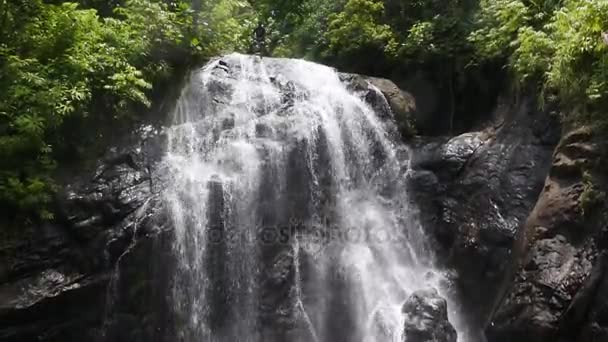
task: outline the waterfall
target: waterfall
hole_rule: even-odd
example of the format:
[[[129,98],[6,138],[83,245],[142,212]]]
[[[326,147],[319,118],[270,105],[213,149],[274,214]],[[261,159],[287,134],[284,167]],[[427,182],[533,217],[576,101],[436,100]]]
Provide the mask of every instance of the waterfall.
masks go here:
[[[428,286],[439,287],[442,276],[432,268],[432,258],[407,190],[408,149],[400,142],[390,113],[377,113],[359,96],[342,82],[339,73],[329,67],[298,60],[279,60],[234,54],[214,61],[192,75],[177,104],[168,133],[167,152],[164,162],[170,181],[163,194],[175,232],[174,250],[177,262],[171,294],[179,341],[361,341],[366,342],[401,341],[401,306],[411,292]]]

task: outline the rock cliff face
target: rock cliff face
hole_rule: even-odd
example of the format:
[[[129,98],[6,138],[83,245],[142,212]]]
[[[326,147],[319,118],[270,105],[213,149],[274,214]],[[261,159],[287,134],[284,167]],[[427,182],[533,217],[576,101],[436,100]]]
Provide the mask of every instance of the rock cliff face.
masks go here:
[[[497,111],[494,121],[488,128],[451,138],[420,138],[413,154],[411,180],[426,228],[440,246],[438,260],[454,269],[454,279],[459,295],[472,324],[486,329],[487,342],[513,341],[603,341],[608,339],[608,306],[607,245],[608,219],[605,193],[607,186],[605,157],[608,150],[606,142],[586,127],[567,131],[562,135],[558,126],[550,116],[519,106]]]
[[[487,332],[490,341],[603,341],[608,340],[608,281],[606,252],[608,233],[605,197],[606,182],[605,167],[601,161],[606,152],[606,141],[593,135],[589,128],[581,128],[565,134],[553,155],[552,166],[539,199],[521,231],[516,246],[518,251],[515,261],[516,273],[513,282],[508,284],[504,297],[493,316]]]
[[[151,243],[168,228],[163,222],[157,199],[158,185],[151,172],[153,164],[159,154],[159,139],[150,127],[137,132],[131,141],[125,142],[123,147],[111,149],[92,174],[74,177],[58,196],[56,222],[21,229],[4,238],[0,247],[0,341],[66,341],[93,340],[111,333],[116,311],[109,310],[110,302],[120,299],[120,285],[129,282],[133,287],[128,290],[133,299],[146,294],[141,293],[143,282],[150,281],[156,270],[145,268],[157,266],[152,263],[163,251],[154,252]],[[139,274],[129,274],[129,268],[121,269],[118,264],[137,265]],[[150,295],[146,300],[161,301],[163,297]],[[139,323],[156,327],[154,322]],[[162,280],[154,288],[162,289]],[[128,317],[123,317],[122,324],[127,324]],[[146,215],[140,215],[140,210],[146,210]]]
[[[425,225],[440,247],[438,256],[440,261],[455,270],[455,280],[463,303],[473,322],[482,325],[491,310],[508,271],[513,254],[513,246],[518,230],[522,227],[542,190],[544,179],[550,167],[552,151],[559,138],[559,131],[555,122],[547,115],[536,112],[530,105],[524,104],[499,106],[487,128],[450,138],[423,138],[418,141],[411,163],[411,184]]]

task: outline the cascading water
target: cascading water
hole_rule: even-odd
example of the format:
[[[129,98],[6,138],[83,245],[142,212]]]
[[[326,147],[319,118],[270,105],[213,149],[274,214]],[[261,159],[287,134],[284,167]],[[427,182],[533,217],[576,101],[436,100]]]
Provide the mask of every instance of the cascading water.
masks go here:
[[[170,176],[165,198],[175,229],[175,248],[177,263],[172,296],[180,341],[401,341],[401,306],[411,292],[429,286],[437,287],[440,277],[433,270],[424,237],[408,200],[405,182],[407,169],[407,150],[399,141],[391,116],[383,118],[342,82],[338,73],[328,67],[297,60],[278,60],[240,55],[231,55],[211,63],[193,75],[178,101],[168,136],[168,151],[164,163]]]

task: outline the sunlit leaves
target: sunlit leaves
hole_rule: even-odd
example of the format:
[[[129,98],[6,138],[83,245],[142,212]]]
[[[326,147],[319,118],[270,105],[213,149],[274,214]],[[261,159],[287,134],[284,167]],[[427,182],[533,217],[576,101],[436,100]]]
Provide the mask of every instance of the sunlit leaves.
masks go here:
[[[482,0],[480,4],[480,10],[477,16],[476,21],[477,29],[470,34],[469,39],[476,47],[479,54],[484,58],[495,58],[508,56],[517,42],[517,36],[519,29],[525,26],[530,21],[530,15],[528,7],[521,1],[517,0]]]
[[[548,58],[554,54],[554,45],[549,36],[544,31],[538,31],[528,26],[521,28],[518,32],[516,47],[511,58],[511,65],[513,69],[522,83],[533,77],[538,76],[542,77],[546,72],[549,66],[548,62]]]
[[[125,98],[145,105],[150,107],[151,103],[146,96],[145,91],[147,89],[151,89],[152,85],[143,78],[142,72],[129,65],[125,69],[118,73],[116,73],[109,77],[109,82],[103,88],[111,91],[120,98]]]
[[[337,53],[348,54],[366,48],[374,48],[386,51],[394,51],[396,43],[391,27],[380,22],[384,11],[384,6],[383,2],[374,0],[349,0],[342,12],[330,15],[328,29],[326,36],[328,39],[330,49]]]
[[[94,122],[132,119],[142,108],[151,106],[150,94],[153,84],[169,76],[174,64],[190,64],[212,55],[244,48],[253,13],[247,2],[242,0],[215,0],[203,1],[203,8],[195,8],[190,1],[136,0],[113,1],[83,0],[76,2],[44,2],[40,0],[0,1],[0,112],[0,206],[12,213],[37,211],[39,218],[50,217],[44,208],[51,194],[50,175],[58,149],[63,144],[79,145],[78,141],[68,141],[59,135],[65,122]],[[90,127],[93,136],[97,126]]]
[[[561,90],[566,100],[578,102],[582,105],[586,104],[593,107],[582,108],[590,111],[598,110],[600,105],[608,103],[608,48],[601,38],[602,30],[608,30],[608,0],[571,0],[566,2],[563,8],[556,12],[554,20],[548,25],[553,39],[556,44],[556,50],[548,74],[548,80],[549,86]]]
[[[254,27],[254,12],[249,3],[249,2],[241,0],[219,0],[204,2],[203,8],[200,14],[203,23],[200,27],[200,36],[196,38],[200,40],[204,53],[210,55],[217,55],[234,51],[245,51],[251,42],[250,33]]]
[[[430,21],[422,21],[414,24],[409,30],[408,34],[399,51],[399,55],[404,56],[411,56],[422,53],[424,55],[431,53],[436,52],[438,48],[434,41],[434,22]]]
[[[519,82],[535,81],[561,103],[567,121],[593,119],[596,124],[606,121],[602,113],[608,104],[608,46],[602,39],[603,32],[608,31],[608,0],[534,0],[530,1],[510,0],[482,0],[477,22],[478,27],[469,37],[476,47],[478,54],[484,58],[504,57]]]

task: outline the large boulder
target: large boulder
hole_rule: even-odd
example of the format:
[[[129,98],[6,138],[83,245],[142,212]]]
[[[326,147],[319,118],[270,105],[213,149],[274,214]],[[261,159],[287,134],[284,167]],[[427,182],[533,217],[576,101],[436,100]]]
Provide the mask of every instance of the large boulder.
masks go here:
[[[412,194],[420,211],[420,217],[429,235],[436,243],[441,264],[456,270],[456,282],[463,305],[473,324],[483,326],[487,320],[499,293],[509,267],[517,231],[522,227],[543,188],[544,180],[550,167],[552,151],[559,138],[559,128],[549,114],[536,111],[527,103],[513,105],[501,105],[494,114],[494,118],[487,128],[450,138],[420,138],[413,148],[409,178]]]
[[[401,309],[404,316],[404,325],[402,338],[404,342],[457,342],[457,332],[448,320],[447,307],[447,301],[438,294],[437,290],[433,289],[415,291],[406,301]]]
[[[581,128],[565,135],[554,153],[551,171],[547,178],[541,195],[521,232],[517,241],[514,267],[515,277],[505,289],[503,299],[493,315],[487,334],[491,341],[578,341],[582,342],[601,341],[608,339],[608,269],[607,248],[608,236],[605,194],[607,179],[602,159],[606,152],[606,142],[600,138],[595,138],[589,128]]]
[[[416,103],[416,99],[409,93],[401,89],[393,82],[387,79],[371,77],[367,77],[367,81],[384,95],[393,113],[403,137],[408,138],[412,136],[416,133],[416,129],[415,116],[417,112]]]
[[[346,84],[349,89],[359,93],[362,98],[380,115],[391,114],[397,125],[400,133],[403,138],[408,139],[412,138],[416,133],[415,116],[417,111],[415,98],[409,93],[400,89],[395,83],[388,79],[372,77],[354,74],[342,73],[340,76],[342,81]]]

